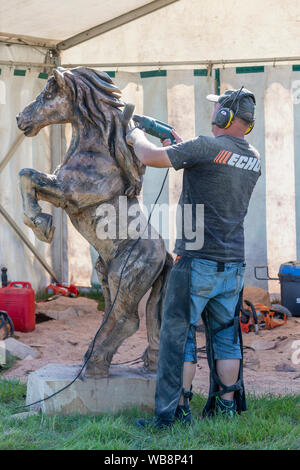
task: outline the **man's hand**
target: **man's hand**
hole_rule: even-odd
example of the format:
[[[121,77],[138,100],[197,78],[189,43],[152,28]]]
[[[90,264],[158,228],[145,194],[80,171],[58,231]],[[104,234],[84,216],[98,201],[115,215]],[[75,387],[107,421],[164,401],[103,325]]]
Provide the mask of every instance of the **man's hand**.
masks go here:
[[[130,125],[127,133],[126,134],[126,140],[127,144],[133,147],[136,155],[139,159],[144,165],[151,166],[157,168],[167,168],[172,166],[167,154],[167,153],[164,149],[160,148],[148,141],[143,130],[141,130]]]
[[[144,165],[160,168],[168,168],[172,166],[167,153],[164,149],[156,147],[156,146],[148,141],[143,130],[136,128],[130,123],[128,133],[127,131],[126,138],[127,144],[133,147],[136,155]],[[177,133],[174,129],[171,130],[172,134],[177,144],[183,141],[181,137]],[[163,147],[167,147],[172,145],[171,139],[166,139],[162,141]]]
[[[144,136],[144,132],[140,129],[136,127],[130,122],[128,126],[128,130],[129,129],[126,134],[126,140],[127,144],[133,147],[136,140],[142,135]]]
[[[176,144],[183,142],[183,140],[177,133],[173,128],[171,132],[174,138],[175,138]],[[171,139],[163,139],[165,140],[161,140],[162,145],[165,147],[171,146],[172,144]]]

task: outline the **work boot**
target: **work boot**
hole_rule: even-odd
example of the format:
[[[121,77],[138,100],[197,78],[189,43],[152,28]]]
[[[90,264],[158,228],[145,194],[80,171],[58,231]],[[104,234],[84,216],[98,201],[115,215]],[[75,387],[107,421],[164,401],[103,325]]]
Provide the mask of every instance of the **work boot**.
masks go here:
[[[216,397],[215,414],[218,415],[227,416],[233,419],[236,415],[237,409],[235,400],[226,400],[218,396]]]
[[[175,419],[182,423],[183,424],[191,425],[193,422],[192,413],[190,408],[183,405],[178,405],[178,406],[175,413]]]
[[[170,427],[173,425],[173,422],[168,421],[164,421],[158,418],[149,418],[151,419],[138,418],[135,423],[135,427],[141,428],[145,428],[150,427],[156,429],[162,429]]]
[[[192,414],[189,406],[189,402],[192,400],[193,395],[192,390],[192,386],[190,390],[183,388],[182,389],[183,400],[184,404],[182,405],[178,405],[175,414],[175,419],[179,421],[184,424],[192,424]]]

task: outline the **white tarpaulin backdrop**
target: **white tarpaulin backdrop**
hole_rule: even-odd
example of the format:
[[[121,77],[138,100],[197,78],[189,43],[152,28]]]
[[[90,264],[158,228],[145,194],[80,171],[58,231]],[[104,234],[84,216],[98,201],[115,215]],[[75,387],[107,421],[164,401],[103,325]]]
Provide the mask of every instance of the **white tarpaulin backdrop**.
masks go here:
[[[245,86],[255,93],[257,100],[257,124],[248,139],[260,150],[262,158],[262,175],[255,189],[245,224],[246,239],[247,283],[267,287],[266,283],[254,280],[253,269],[254,265],[269,264],[271,275],[276,275],[280,263],[300,257],[299,225],[300,221],[300,190],[297,184],[300,167],[297,157],[300,149],[300,70],[299,61],[282,64],[276,63],[212,65],[212,70],[198,65],[163,67],[163,61],[249,59],[273,57],[289,57],[298,55],[298,27],[300,15],[300,3],[294,0],[288,3],[279,0],[254,1],[249,4],[235,0],[228,0],[220,11],[220,1],[181,0],[167,7],[63,52],[61,56],[61,64],[106,63],[161,61],[162,67],[102,67],[102,70],[110,71],[114,81],[123,91],[123,99],[136,105],[136,113],[149,115],[173,125],[185,140],[200,134],[210,135],[211,104],[205,101],[206,95],[217,90],[221,92],[227,88]],[[96,256],[85,241],[68,222],[64,229],[56,232],[53,247],[38,241],[22,221],[22,208],[17,179],[19,170],[27,166],[49,173],[60,161],[52,155],[61,148],[60,130],[42,129],[37,137],[24,139],[0,175],[1,187],[0,202],[48,262],[55,267],[63,266],[60,272],[64,280],[86,285],[97,280],[91,268]],[[44,2],[12,0],[9,4],[0,4],[0,27],[2,31],[46,38],[59,41],[149,2],[135,0],[114,2],[88,0],[84,3],[80,0],[52,1],[51,11],[41,9]],[[15,67],[14,62],[49,62],[44,48],[0,44],[0,62],[10,60],[12,65],[0,65],[0,162],[19,134],[14,117],[44,88],[46,82],[43,68]],[[31,281],[35,288],[43,288],[50,277],[4,219],[0,215],[0,265],[8,266],[10,279]],[[166,170],[147,168],[141,197],[147,208],[154,202]],[[160,200],[172,208],[179,198],[182,174],[171,169],[168,180]],[[171,208],[164,234],[168,248],[172,250],[175,238],[174,214]],[[279,292],[278,283],[269,282],[271,292]],[[61,212],[51,208],[57,219],[63,220]],[[63,243],[64,249],[57,248]]]
[[[24,139],[6,166],[0,174],[0,202],[8,213],[24,231],[31,241],[51,265],[51,254],[48,246],[36,239],[31,230],[26,227],[23,223],[22,205],[20,193],[18,187],[18,173],[23,167],[35,168],[48,173],[51,168],[49,137],[49,129],[43,129],[35,139]],[[26,71],[25,77],[22,71],[7,67],[1,67],[0,84],[0,138],[1,160],[8,151],[12,144],[20,133],[16,124],[16,115],[31,101],[34,96],[38,95],[45,85],[45,80],[39,78],[36,70]],[[31,252],[24,245],[6,221],[0,215],[0,265],[8,267],[8,275],[10,280],[28,280],[36,287],[44,286],[50,278]],[[7,50],[10,58],[14,58],[13,50],[10,46]],[[32,58],[34,51],[23,51],[28,54],[28,58]]]

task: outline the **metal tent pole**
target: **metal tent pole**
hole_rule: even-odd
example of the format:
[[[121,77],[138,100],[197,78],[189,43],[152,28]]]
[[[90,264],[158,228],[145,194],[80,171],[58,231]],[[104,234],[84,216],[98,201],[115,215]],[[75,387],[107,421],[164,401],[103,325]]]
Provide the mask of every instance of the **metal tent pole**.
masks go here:
[[[53,223],[56,227],[52,243],[51,258],[52,256],[52,264],[61,282],[68,282],[67,250],[67,220],[66,215],[62,209],[53,207],[52,211],[53,217]],[[50,143],[51,165],[51,171],[54,171],[56,167],[62,163],[65,146],[64,130],[63,125],[50,125]],[[52,67],[56,67],[60,66],[61,61],[59,53],[54,54],[52,50],[52,58],[49,60],[53,61]]]
[[[83,63],[63,64],[62,66],[66,68],[72,68],[80,66],[84,67],[97,68],[104,68],[111,69],[109,68],[132,67],[156,67],[160,68],[164,66],[195,66],[218,67],[222,66],[236,64],[234,65],[245,64],[249,64],[258,63],[262,64],[266,63],[270,63],[274,64],[282,62],[296,62],[300,61],[300,56],[296,56],[294,57],[257,58],[249,59],[232,59],[204,60],[178,61],[134,62],[87,63]]]

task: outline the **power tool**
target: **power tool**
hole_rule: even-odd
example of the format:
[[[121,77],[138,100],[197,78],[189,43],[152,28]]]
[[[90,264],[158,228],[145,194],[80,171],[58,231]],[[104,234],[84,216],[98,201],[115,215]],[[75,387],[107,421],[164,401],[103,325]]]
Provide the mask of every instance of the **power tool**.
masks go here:
[[[75,285],[71,284],[70,285],[59,283],[54,283],[47,286],[46,289],[47,294],[52,294],[55,296],[59,295],[63,296],[72,297],[78,297],[79,293],[79,292]]]
[[[143,116],[135,114],[132,118],[138,125],[137,127],[144,130],[146,133],[158,138],[162,140],[169,139],[171,140],[172,145],[176,143],[175,139],[171,132],[173,128],[170,126],[160,121],[153,118],[147,116]]]
[[[269,330],[287,323],[287,318],[292,316],[291,312],[286,308],[282,306],[277,304],[273,304],[272,307],[269,307],[259,303],[252,304],[249,300],[244,299],[244,301],[250,309],[245,309],[241,308],[240,317],[241,330],[245,333],[249,333],[254,331],[257,335],[259,329],[264,329]]]
[[[158,138],[162,140],[170,139],[172,145],[176,143],[175,139],[171,132],[173,129],[172,127],[160,121],[150,117],[136,114],[133,113],[135,107],[133,104],[127,103],[125,106],[123,113],[123,117],[127,123],[131,118],[136,123],[138,128],[144,130],[148,134]]]

